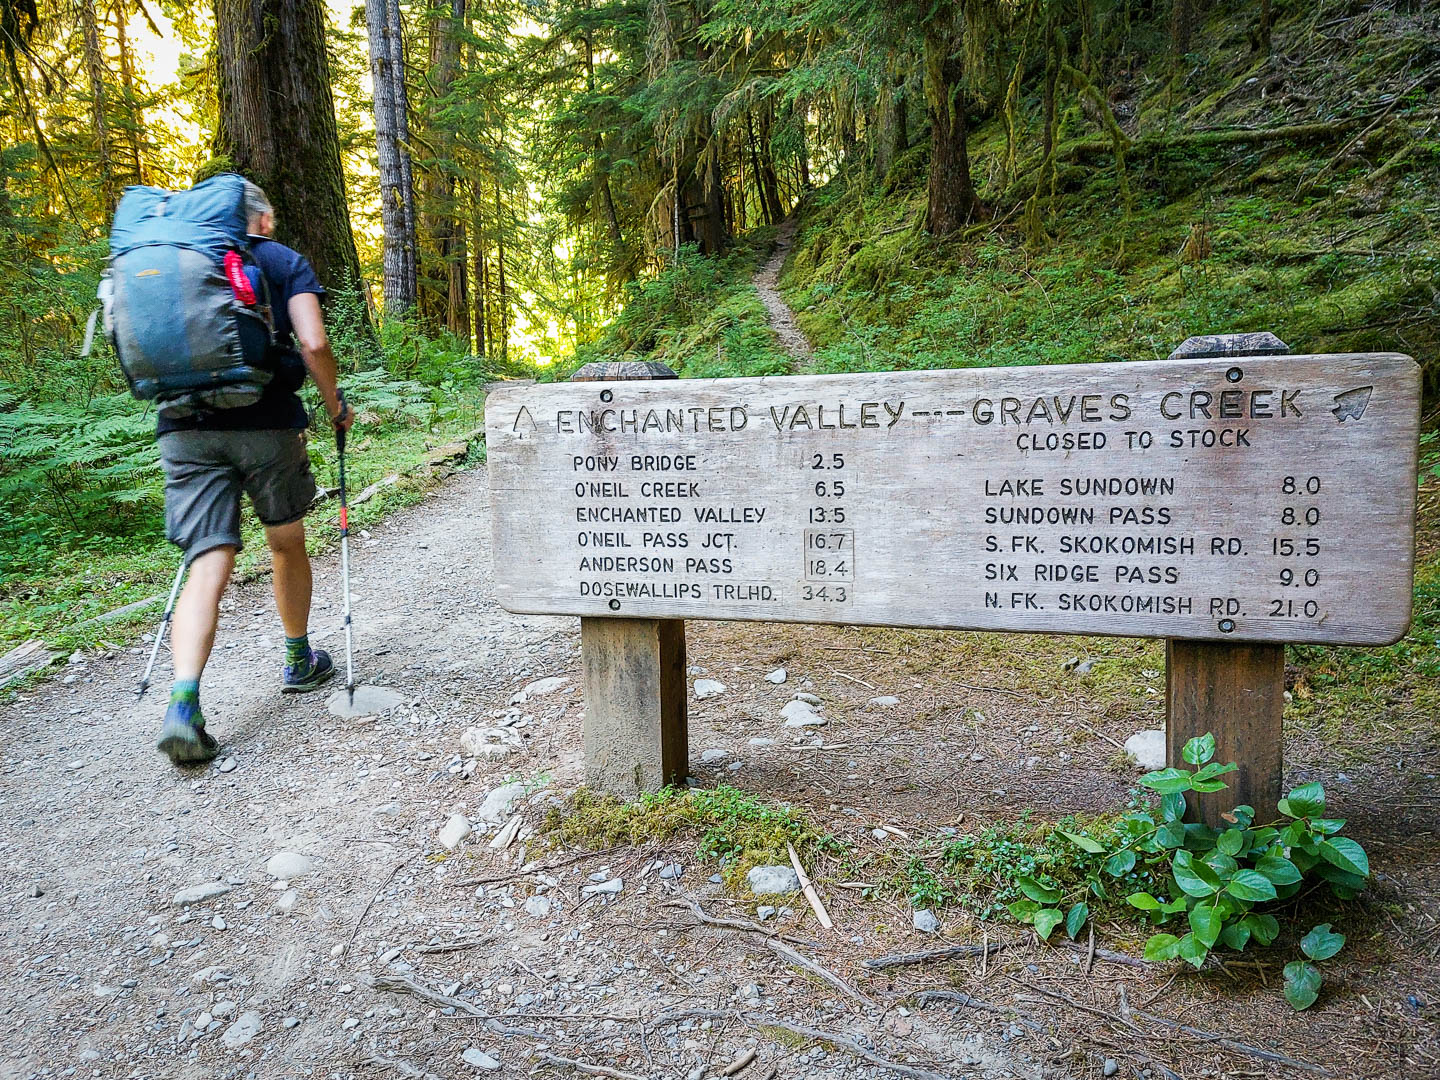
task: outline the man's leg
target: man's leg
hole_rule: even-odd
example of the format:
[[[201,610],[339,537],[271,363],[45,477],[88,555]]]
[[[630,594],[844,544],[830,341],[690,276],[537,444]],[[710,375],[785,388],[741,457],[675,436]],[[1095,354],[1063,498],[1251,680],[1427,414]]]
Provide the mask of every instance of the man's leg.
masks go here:
[[[199,700],[199,680],[213,648],[221,596],[227,586],[241,542],[239,527],[240,473],[230,465],[217,432],[185,431],[165,434],[160,437],[161,457],[166,474],[166,534],[181,550],[195,554],[189,565],[189,577],[173,612],[171,644],[175,677],[157,748],[178,765],[197,764],[214,758],[219,746],[207,731]]]
[[[190,566],[188,578],[176,604],[172,619],[172,649],[174,676],[177,682],[198,682],[213,647],[218,620],[220,599],[228,583],[236,557],[236,548],[229,546],[219,546],[205,552],[194,559]]]
[[[272,586],[278,611],[288,641],[307,637],[312,595],[312,569],[306,548],[304,523],[302,519],[283,525],[267,527],[266,536],[273,558]]]

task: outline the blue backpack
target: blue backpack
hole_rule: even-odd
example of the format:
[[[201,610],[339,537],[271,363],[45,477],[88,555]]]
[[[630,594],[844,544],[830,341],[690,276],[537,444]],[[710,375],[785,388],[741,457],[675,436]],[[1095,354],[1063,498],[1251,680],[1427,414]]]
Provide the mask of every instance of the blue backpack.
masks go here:
[[[266,356],[273,337],[273,322],[264,278],[249,256],[244,178],[220,173],[183,192],[135,185],[127,188],[117,208],[109,237],[110,257],[98,291],[106,333],[115,348],[134,397],[156,401],[160,414],[175,418],[209,410],[243,406],[258,402],[273,373]]]

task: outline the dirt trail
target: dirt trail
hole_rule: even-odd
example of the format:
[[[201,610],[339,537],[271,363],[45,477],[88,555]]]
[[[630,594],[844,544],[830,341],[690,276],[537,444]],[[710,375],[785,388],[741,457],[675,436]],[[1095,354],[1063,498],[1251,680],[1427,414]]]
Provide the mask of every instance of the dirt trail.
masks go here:
[[[779,227],[773,252],[754,277],[754,284],[769,315],[769,322],[783,349],[793,357],[793,366],[797,373],[812,356],[812,348],[807,338],[798,325],[793,312],[778,290],[778,277],[793,246],[799,219],[792,217],[785,220]]]
[[[878,1061],[907,1062],[908,1076],[1060,1077],[1006,1044],[1022,1030],[1000,1015],[905,1012],[887,980],[844,994],[777,957],[761,935],[699,927],[670,901],[697,896],[715,913],[755,917],[755,907],[728,900],[688,845],[598,853],[556,868],[526,868],[528,829],[580,779],[577,621],[508,615],[494,604],[484,471],[460,473],[425,501],[357,539],[352,561],[361,680],[397,688],[406,704],[372,720],[340,721],[327,714],[323,693],[288,699],[276,693],[283,645],[266,580],[227,594],[216,653],[202,688],[207,718],[236,767],[177,771],[151,749],[164,690],[141,703],[132,696],[139,649],[77,665],[0,712],[6,742],[0,770],[0,854],[6,865],[0,899],[0,1078],[463,1075],[521,1076],[554,1055],[649,1077],[696,1077],[753,1048],[760,1056],[745,1077],[888,1077]],[[488,794],[515,777],[529,784],[515,803],[524,831],[512,846],[493,851],[480,809]],[[341,649],[335,559],[317,563],[316,643]],[[515,751],[474,765],[459,750],[467,725],[504,725]],[[284,892],[265,866],[280,851],[300,853],[314,865]],[[448,857],[435,835],[453,812],[476,821],[476,834]],[[864,974],[827,942],[800,952],[854,981]],[[766,1018],[855,1039],[849,1050],[760,1025]],[[697,709],[691,725],[695,759],[728,718]],[[370,980],[380,974],[414,980],[433,1000],[374,989]],[[805,939],[816,931],[802,904],[777,919]],[[182,907],[177,892],[219,882],[224,895]],[[516,689],[553,676],[561,684],[510,708]],[[876,954],[885,946],[854,929],[839,945]],[[586,896],[584,885],[621,878],[619,896]],[[657,872],[672,861],[684,868],[677,878]]]

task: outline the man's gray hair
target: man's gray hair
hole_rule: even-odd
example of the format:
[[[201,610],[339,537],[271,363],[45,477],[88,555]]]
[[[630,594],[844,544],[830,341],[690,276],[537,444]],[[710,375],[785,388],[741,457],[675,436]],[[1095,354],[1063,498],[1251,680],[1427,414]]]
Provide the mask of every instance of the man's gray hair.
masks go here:
[[[263,189],[254,183],[247,180],[244,185],[244,207],[248,224],[260,216],[267,213],[274,214],[274,209]]]

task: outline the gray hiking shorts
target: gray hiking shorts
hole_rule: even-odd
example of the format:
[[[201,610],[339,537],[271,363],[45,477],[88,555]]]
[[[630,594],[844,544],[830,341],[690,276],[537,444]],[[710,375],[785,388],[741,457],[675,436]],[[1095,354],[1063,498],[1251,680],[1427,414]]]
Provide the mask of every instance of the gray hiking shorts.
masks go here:
[[[159,436],[161,458],[166,477],[165,502],[167,537],[193,559],[214,548],[224,546],[241,547],[240,518],[240,493],[247,493],[261,522],[268,527],[289,524],[304,517],[318,494],[306,448],[306,433],[301,429],[237,431],[176,430]]]

